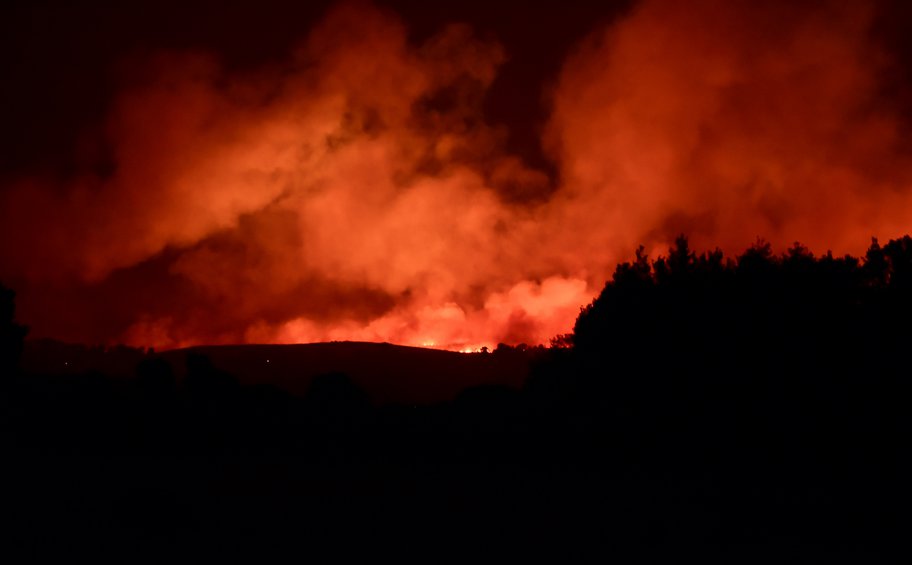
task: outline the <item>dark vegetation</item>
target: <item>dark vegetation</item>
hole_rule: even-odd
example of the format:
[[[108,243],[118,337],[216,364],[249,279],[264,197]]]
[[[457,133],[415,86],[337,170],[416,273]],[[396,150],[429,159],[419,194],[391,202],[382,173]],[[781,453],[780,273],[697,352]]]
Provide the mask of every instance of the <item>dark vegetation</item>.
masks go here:
[[[187,374],[187,356],[204,355],[217,367],[228,368],[241,386],[264,384],[275,386],[295,396],[305,396],[314,378],[327,373],[343,372],[367,393],[374,404],[430,404],[455,398],[463,389],[475,386],[496,384],[518,388],[522,386],[529,372],[530,355],[469,355],[448,351],[392,345],[384,343],[340,342],[282,345],[278,344],[203,346],[157,352],[122,346],[111,347],[65,344],[50,340],[28,340],[25,345],[20,365],[24,372],[36,375],[78,376],[90,371],[100,372],[116,380],[125,381],[136,377],[136,366],[144,360],[158,359],[170,365],[176,382],[181,382]]]
[[[254,561],[285,550],[303,559],[327,552],[338,561],[380,555],[409,560],[453,562],[546,558],[568,562],[885,563],[904,562],[909,506],[910,373],[912,369],[912,237],[879,246],[875,239],[864,258],[814,256],[798,244],[779,257],[762,241],[733,260],[716,251],[697,256],[680,237],[667,256],[651,262],[640,249],[632,263],[621,264],[596,301],[582,310],[572,334],[556,337],[550,349],[499,347],[489,357],[532,363],[523,388],[495,385],[470,387],[453,398],[428,404],[378,402],[345,373],[325,372],[313,378],[301,395],[270,384],[242,383],[206,355],[191,350],[177,368],[163,355],[141,354],[133,379],[114,379],[97,374],[37,375],[15,370],[25,330],[14,323],[12,294],[4,290],[2,306],[4,503],[15,524],[4,531],[16,547],[38,557],[83,550],[129,561],[194,557]]]

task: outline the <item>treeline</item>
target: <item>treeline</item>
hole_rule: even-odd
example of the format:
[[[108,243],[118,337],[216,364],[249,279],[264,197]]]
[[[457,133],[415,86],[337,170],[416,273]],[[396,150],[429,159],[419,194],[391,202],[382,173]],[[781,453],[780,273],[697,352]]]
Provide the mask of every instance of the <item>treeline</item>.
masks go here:
[[[907,236],[881,247],[875,239],[863,259],[827,254],[818,258],[798,243],[781,256],[772,254],[769,244],[760,242],[732,260],[717,251],[696,255],[682,236],[666,256],[651,261],[639,249],[635,261],[619,265],[600,295],[581,311],[572,335],[565,338],[573,348],[540,365],[529,385],[547,402],[592,422],[581,422],[583,429],[633,429],[627,442],[643,446],[642,435],[662,436],[679,446],[682,440],[704,444],[720,434],[733,442],[738,432],[768,445],[777,437],[777,447],[802,441],[810,442],[804,453],[850,444],[898,445],[909,429],[910,355],[912,348],[912,240]]]
[[[799,550],[812,559],[792,558],[797,562],[837,560],[890,563],[907,511],[912,363],[912,238],[907,236],[880,246],[875,239],[864,257],[813,255],[798,243],[780,256],[762,241],[732,259],[717,251],[696,254],[681,236],[665,256],[651,261],[640,248],[631,262],[621,264],[594,303],[582,308],[572,334],[556,338],[549,350],[536,349],[533,370],[524,388],[474,387],[452,401],[426,406],[377,406],[343,374],[322,375],[302,398],[266,385],[244,385],[200,355],[187,358],[187,378],[178,382],[170,365],[153,357],[142,362],[133,381],[115,381],[99,375],[59,378],[7,377],[4,383],[4,445],[17,454],[123,454],[149,456],[292,456],[299,463],[369,469],[373,477],[363,489],[363,477],[344,483],[357,491],[302,496],[301,504],[344,505],[359,512],[384,504],[397,506],[392,522],[372,521],[356,531],[387,532],[403,520],[430,539],[441,540],[432,520],[475,533],[477,525],[533,552],[529,532],[575,540],[576,546],[605,556],[646,555],[664,562],[684,550],[735,562],[767,562]],[[11,361],[21,344],[21,328],[13,323],[11,302],[4,312],[4,353]],[[503,345],[492,355],[524,355],[530,352]],[[281,504],[284,491],[267,500],[270,510]],[[418,507],[429,521],[403,516]],[[238,519],[258,532],[273,520],[255,524]],[[429,508],[419,501],[428,495],[435,501]],[[430,476],[413,470],[434,468]],[[293,479],[284,489],[300,487]]]

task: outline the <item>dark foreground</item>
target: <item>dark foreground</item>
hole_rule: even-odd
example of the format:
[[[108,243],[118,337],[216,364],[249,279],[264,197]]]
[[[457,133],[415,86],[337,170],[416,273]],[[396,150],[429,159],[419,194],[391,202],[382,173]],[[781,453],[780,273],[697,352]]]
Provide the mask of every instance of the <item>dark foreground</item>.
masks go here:
[[[469,387],[455,396],[423,403],[377,402],[356,378],[332,371],[315,376],[300,393],[259,381],[239,380],[202,350],[186,354],[181,368],[162,356],[143,356],[132,378],[111,378],[91,373],[44,376],[9,373],[3,382],[3,509],[8,519],[6,547],[41,561],[99,555],[124,562],[219,561],[331,561],[511,562],[534,559],[557,562],[678,563],[908,563],[912,350],[912,240],[906,238],[870,249],[865,259],[814,257],[798,246],[780,258],[760,244],[732,262],[717,254],[694,255],[681,239],[666,259],[623,264],[597,300],[581,312],[572,336],[563,337],[550,349],[520,350],[503,346],[488,356],[505,367],[530,362],[530,374],[521,387],[500,384]]]
[[[70,426],[55,442],[44,435],[36,445],[8,447],[3,470],[6,548],[38,562],[89,555],[127,562],[208,561],[259,562],[282,558],[352,561],[385,558],[456,563],[542,558],[564,562],[592,562],[849,563],[902,563],[908,530],[908,444],[873,436],[884,431],[876,424],[858,430],[803,428],[771,438],[769,432],[723,421],[697,439],[684,421],[665,421],[670,430],[592,430],[565,413],[543,416],[527,392],[478,389],[451,403],[427,407],[394,407],[330,413],[301,406],[300,421],[286,413],[253,409],[251,419],[231,417],[249,428],[227,438],[219,415],[176,417],[176,425],[158,422],[163,429],[130,439],[132,414],[80,411],[55,419],[54,425]]]

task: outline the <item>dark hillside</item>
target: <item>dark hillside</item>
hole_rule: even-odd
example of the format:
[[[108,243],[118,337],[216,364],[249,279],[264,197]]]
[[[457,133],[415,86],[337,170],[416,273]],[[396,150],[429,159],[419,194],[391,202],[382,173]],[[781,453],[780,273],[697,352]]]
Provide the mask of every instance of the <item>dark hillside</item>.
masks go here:
[[[296,395],[304,395],[315,376],[334,372],[345,373],[377,403],[431,403],[453,399],[465,388],[483,385],[503,385],[519,389],[527,376],[531,355],[516,354],[469,354],[388,344],[344,342],[292,345],[257,345],[209,346],[165,351],[155,355],[148,355],[141,350],[126,347],[92,348],[49,341],[26,341],[22,369],[28,373],[44,375],[77,375],[92,371],[115,377],[128,378],[132,376],[138,363],[149,356],[160,357],[171,365],[178,380],[186,376],[186,357],[191,354],[206,355],[216,368],[229,372],[243,384],[270,384]]]

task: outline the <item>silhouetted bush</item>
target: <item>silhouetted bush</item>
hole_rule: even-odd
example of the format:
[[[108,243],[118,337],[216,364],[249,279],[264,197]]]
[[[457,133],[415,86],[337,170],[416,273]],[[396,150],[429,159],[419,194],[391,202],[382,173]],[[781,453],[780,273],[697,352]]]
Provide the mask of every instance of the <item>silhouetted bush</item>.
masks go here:
[[[27,327],[15,323],[15,293],[0,284],[0,378],[4,378],[13,374],[17,369],[23,346],[23,341],[27,333]]]

